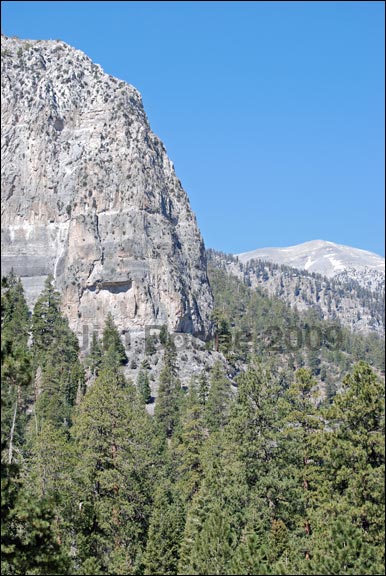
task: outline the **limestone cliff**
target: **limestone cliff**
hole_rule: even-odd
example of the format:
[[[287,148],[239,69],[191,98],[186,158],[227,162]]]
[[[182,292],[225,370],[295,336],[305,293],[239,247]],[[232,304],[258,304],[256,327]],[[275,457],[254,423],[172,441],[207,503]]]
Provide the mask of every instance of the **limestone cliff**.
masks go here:
[[[123,331],[166,322],[170,329],[205,337],[209,333],[212,296],[207,277],[204,245],[187,197],[160,140],[152,133],[138,92],[134,87],[107,74],[84,54],[60,41],[28,41],[2,36],[2,274],[12,269],[23,279],[29,301],[33,302],[42,287],[46,276],[52,273],[63,296],[63,307],[73,329],[80,335],[84,325],[100,330],[107,312],[111,311],[119,328]]]

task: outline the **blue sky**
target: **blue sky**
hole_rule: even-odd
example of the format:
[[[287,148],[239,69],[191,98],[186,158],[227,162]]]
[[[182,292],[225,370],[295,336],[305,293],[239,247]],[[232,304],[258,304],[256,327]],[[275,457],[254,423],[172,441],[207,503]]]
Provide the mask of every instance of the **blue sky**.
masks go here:
[[[60,39],[82,50],[108,72],[136,86],[140,91],[153,131],[162,139],[175,166],[176,172],[189,196],[207,246],[233,253],[269,246],[286,246],[314,239],[324,239],[365,249],[384,255],[384,85],[384,2],[154,2],[2,1],[2,33],[33,39]]]

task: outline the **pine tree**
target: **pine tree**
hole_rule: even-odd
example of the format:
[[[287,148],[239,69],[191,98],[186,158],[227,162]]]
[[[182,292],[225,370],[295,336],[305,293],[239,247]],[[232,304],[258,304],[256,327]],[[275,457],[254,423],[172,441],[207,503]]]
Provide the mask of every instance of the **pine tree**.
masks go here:
[[[164,350],[164,364],[159,377],[158,395],[155,408],[155,417],[161,429],[167,437],[170,437],[178,421],[179,415],[179,407],[181,396],[181,385],[179,380],[176,375],[176,350],[173,340],[169,338]]]
[[[179,573],[196,575],[207,574],[228,574],[231,560],[234,554],[236,546],[236,535],[226,510],[221,506],[217,504],[209,513],[203,523],[202,528],[196,536],[192,544],[188,561],[185,566],[181,566]]]
[[[166,324],[162,325],[161,330],[160,328],[159,339],[160,343],[165,346],[167,343],[169,338],[169,334],[167,328]]]
[[[2,292],[1,313],[2,335],[2,353],[10,353],[12,347],[27,346],[29,337],[30,323],[28,307],[25,299],[23,286],[20,279],[16,278],[14,274],[10,272],[9,276],[2,279]]]
[[[283,488],[281,480],[283,470],[278,462],[278,434],[280,423],[277,407],[283,392],[267,366],[256,360],[252,360],[247,371],[239,376],[237,395],[231,410],[229,423],[225,431],[227,441],[225,445],[225,456],[235,471],[239,467],[241,480],[245,478],[247,496],[242,521],[245,525],[230,568],[232,574],[244,573],[249,574],[271,574],[270,566],[285,552],[279,546],[278,527],[287,532],[285,524],[278,516],[283,495]]]
[[[50,504],[46,500],[37,497],[24,486],[20,476],[20,467],[15,464],[25,452],[25,432],[27,421],[27,410],[31,402],[31,356],[28,347],[30,320],[21,282],[12,274],[2,282],[2,381],[2,447],[2,574],[63,574],[67,572],[68,562],[56,539],[52,526],[54,519]]]
[[[313,549],[313,555],[310,561],[299,564],[299,573],[318,575],[328,575],[332,574],[353,575],[361,574],[372,575],[378,575],[384,573],[384,559],[382,550],[372,542],[368,542],[363,536],[363,531],[355,525],[346,517],[331,519],[326,528],[315,535]]]
[[[227,573],[230,561],[233,554],[245,522],[245,507],[247,503],[247,488],[243,471],[229,459],[230,453],[228,442],[222,430],[212,433],[206,440],[200,453],[200,465],[202,469],[202,477],[198,491],[194,493],[187,514],[183,538],[181,542],[179,566],[179,574],[207,574]]]
[[[280,388],[272,376],[268,367],[258,361],[252,361],[246,372],[240,375],[237,381],[238,387],[237,395],[230,414],[230,421],[226,433],[230,443],[234,448],[235,452],[233,457],[240,461],[244,468],[248,485],[252,487],[274,472],[273,476],[266,482],[266,488],[270,487],[271,498],[273,495],[273,488],[276,484],[275,479],[277,472],[273,467],[277,451],[277,437],[278,421],[277,406],[281,393]],[[264,486],[260,484],[260,490]]]
[[[178,496],[168,480],[167,480],[156,489],[150,522],[149,531],[146,548],[143,561],[144,565],[144,574],[148,575],[169,574],[176,574],[179,554],[179,547],[182,536],[184,524],[184,507]]]
[[[94,331],[93,335],[89,353],[86,360],[86,364],[94,375],[97,376],[102,362],[103,351],[101,343],[96,333]]]
[[[44,362],[45,354],[53,342],[58,339],[58,333],[62,327],[62,318],[60,308],[60,294],[55,289],[53,283],[53,278],[50,274],[46,279],[44,288],[41,294],[35,304],[32,317],[33,354],[37,364]]]
[[[45,355],[45,363],[41,374],[40,389],[37,393],[37,400],[35,406],[35,412],[39,420],[48,420],[58,426],[70,427],[72,419],[72,411],[78,395],[78,397],[84,393],[84,373],[81,365],[77,357],[78,344],[76,339],[73,334],[69,332],[68,339],[62,335],[59,340],[54,342]]]
[[[224,426],[228,420],[228,414],[231,395],[231,389],[229,381],[220,362],[218,360],[213,367],[210,374],[210,388],[206,405],[206,418],[209,429],[212,431],[218,430]]]
[[[78,358],[79,352],[79,344],[75,335],[69,327],[67,319],[63,316],[60,310],[60,294],[54,289],[52,277],[48,277],[45,284],[45,288],[35,304],[32,321],[32,332],[33,338],[32,351],[35,361],[35,368],[38,368],[39,378],[35,378],[35,413],[38,419],[47,419],[59,426],[70,427],[72,407],[84,391],[84,374]]]
[[[107,316],[105,323],[102,340],[103,344],[103,349],[106,353],[112,347],[116,352],[119,357],[120,364],[126,364],[128,361],[124,345],[123,344],[118,331],[113,320],[111,313],[110,312]]]
[[[202,405],[199,402],[198,393],[194,384],[192,384],[189,390],[187,401],[187,406],[181,417],[181,424],[179,434],[173,447],[173,452],[174,464],[176,472],[176,485],[181,495],[182,501],[190,501],[200,486],[203,474],[201,459],[201,451],[208,434],[205,425]]]
[[[31,356],[28,346],[28,342],[30,323],[28,310],[21,281],[12,274],[2,280],[1,313],[1,369],[2,391],[2,430],[3,438],[7,438],[8,456],[8,463],[12,462],[16,451],[20,450],[24,440],[25,429],[27,421],[27,412],[31,399],[31,379],[32,375]]]
[[[318,441],[323,426],[321,418],[317,411],[315,399],[316,381],[309,370],[302,368],[295,373],[295,379],[290,385],[281,402],[282,418],[282,427],[278,436],[279,450],[278,458],[281,467],[287,471],[282,483],[280,505],[277,510],[279,519],[283,520],[299,543],[299,550],[303,550],[305,558],[310,558],[310,539],[313,528],[311,520],[318,501],[319,491],[322,486],[321,471],[321,460],[318,448]]]
[[[253,576],[257,574],[261,575],[276,574],[282,574],[287,572],[275,572],[275,568],[268,562],[267,551],[261,538],[255,532],[246,530],[239,542],[230,562],[230,565],[228,574],[237,575],[243,574],[244,575]]]
[[[217,308],[212,312],[212,320],[214,325],[215,335],[215,350],[220,351],[226,354],[230,350],[231,342],[231,334],[228,322],[223,312]]]
[[[137,388],[140,396],[143,402],[147,405],[151,400],[151,392],[148,375],[144,369],[140,369],[137,378]]]
[[[90,557],[95,557],[95,569],[106,573],[130,574],[134,572],[142,554],[150,516],[153,486],[157,471],[159,444],[154,436],[153,423],[138,399],[136,390],[132,384],[122,385],[122,376],[117,375],[116,365],[104,362],[97,379],[80,404],[73,428],[73,435],[79,456],[79,463],[75,472],[80,481],[77,490],[78,501],[82,504],[76,520],[78,561],[83,565],[83,573]]]
[[[19,478],[19,471],[16,465],[2,462],[1,472],[1,572],[6,575],[17,574],[68,574],[69,559],[61,548],[52,529],[54,518],[48,503],[43,500],[38,500],[25,490]]]
[[[336,519],[357,528],[356,533],[361,542],[361,546],[377,550],[378,556],[376,566],[384,561],[384,484],[385,462],[384,427],[384,391],[382,383],[366,362],[359,362],[344,379],[342,392],[335,396],[331,407],[327,411],[329,422],[329,429],[325,432],[321,449],[324,462],[324,469],[327,482],[328,494],[324,500],[320,513],[322,527],[326,518]]]
[[[52,529],[57,540],[61,542],[63,548],[69,552],[73,541],[73,526],[74,514],[78,507],[79,503],[76,499],[76,480],[73,473],[76,468],[76,461],[73,444],[65,430],[57,427],[49,420],[40,423],[36,429],[33,421],[29,431],[27,446],[28,450],[25,469],[23,474],[25,487],[34,498],[48,501],[54,519],[52,523]]]
[[[40,389],[36,391],[37,400],[35,406],[35,411],[38,418],[49,419],[58,426],[70,427],[72,410],[77,398],[84,393],[84,372],[78,358],[79,346],[75,334],[70,330],[66,319],[59,317],[55,337],[46,351],[41,354],[42,362],[40,385]]]
[[[209,385],[206,373],[206,370],[202,370],[201,373],[198,378],[198,392],[199,400],[202,405],[205,405],[207,401],[209,390]]]

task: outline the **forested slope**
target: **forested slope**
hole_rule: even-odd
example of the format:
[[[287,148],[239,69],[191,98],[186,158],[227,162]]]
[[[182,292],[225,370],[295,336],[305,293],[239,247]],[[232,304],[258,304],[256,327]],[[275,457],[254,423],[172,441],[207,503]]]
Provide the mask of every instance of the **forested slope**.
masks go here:
[[[224,350],[230,364],[243,363],[233,387],[222,362],[193,378],[188,389],[180,384],[174,340],[165,328],[161,334],[163,354],[154,417],[146,412],[148,367],[143,365],[137,384],[124,378],[125,367],[130,360],[130,351],[125,350],[111,318],[107,318],[102,339],[94,341],[90,355],[80,361],[78,343],[60,311],[60,298],[49,278],[30,318],[19,279],[11,276],[3,281],[2,308],[2,570],[4,574],[380,574],[384,572],[384,402],[382,378],[363,359],[348,369],[338,392],[320,402],[320,387],[311,366],[286,365],[287,356],[279,351],[267,353],[261,348],[244,350],[231,343],[232,330],[265,328],[262,318],[294,320],[281,302],[265,302],[237,283],[239,311],[224,278],[211,271],[212,284],[217,302],[213,346]],[[320,370],[333,365],[322,360]]]

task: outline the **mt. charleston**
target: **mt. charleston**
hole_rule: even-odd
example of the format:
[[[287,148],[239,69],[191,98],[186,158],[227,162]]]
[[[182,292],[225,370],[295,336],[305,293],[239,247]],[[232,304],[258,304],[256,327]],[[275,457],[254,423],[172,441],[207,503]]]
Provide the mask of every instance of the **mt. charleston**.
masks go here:
[[[228,270],[247,279],[250,286],[263,288],[272,296],[277,296],[291,306],[303,311],[311,308],[326,320],[339,320],[354,332],[367,333],[374,332],[384,337],[384,319],[385,259],[371,252],[320,240],[316,240],[284,248],[263,248],[237,255],[238,267],[232,260],[227,263]]]
[[[335,277],[340,274],[349,272],[356,280],[361,273],[367,276],[373,272],[377,275],[384,275],[385,267],[385,259],[371,252],[322,240],[315,240],[293,246],[280,248],[263,248],[237,255],[239,259],[243,264],[253,259],[269,261],[320,274],[330,278]]]

